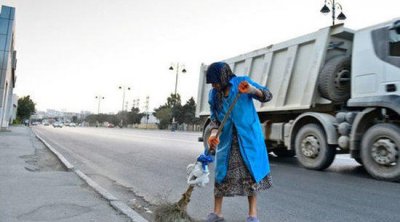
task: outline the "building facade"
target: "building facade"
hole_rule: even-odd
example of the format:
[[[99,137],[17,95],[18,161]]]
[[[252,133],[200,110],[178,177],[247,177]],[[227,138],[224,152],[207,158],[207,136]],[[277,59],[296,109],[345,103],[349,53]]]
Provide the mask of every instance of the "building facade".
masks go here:
[[[15,31],[15,8],[6,6],[2,6],[0,14],[0,129],[6,129],[9,125],[13,118],[14,103],[13,102],[13,90],[15,86],[16,80],[16,56],[14,36]]]
[[[12,124],[14,120],[16,120],[17,115],[18,101],[19,97],[15,94],[13,94],[12,105],[10,107],[10,119],[9,124]]]

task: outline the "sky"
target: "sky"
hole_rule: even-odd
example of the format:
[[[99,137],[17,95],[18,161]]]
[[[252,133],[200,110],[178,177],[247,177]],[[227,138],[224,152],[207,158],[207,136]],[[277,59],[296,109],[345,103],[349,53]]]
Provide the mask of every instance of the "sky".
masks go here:
[[[128,110],[133,106],[133,100],[140,99],[139,108],[145,112],[145,100],[149,95],[149,111],[165,103],[167,98],[175,89],[176,72],[169,70],[170,66],[177,63],[185,66],[186,73],[179,72],[177,92],[181,95],[183,104],[192,96],[196,101],[201,63],[209,64],[313,32],[332,24],[331,16],[319,13],[325,0],[126,0],[0,0],[0,4],[16,7],[16,20],[17,80],[14,92],[20,97],[30,95],[38,110],[54,109],[71,112],[89,111],[97,114],[99,102],[95,97],[100,96],[105,97],[100,102],[100,113],[114,113],[122,110],[123,92],[119,86],[132,88],[125,91],[125,101],[128,101]],[[343,13],[347,16],[345,27],[355,30],[400,17],[400,0],[337,0],[343,8]]]

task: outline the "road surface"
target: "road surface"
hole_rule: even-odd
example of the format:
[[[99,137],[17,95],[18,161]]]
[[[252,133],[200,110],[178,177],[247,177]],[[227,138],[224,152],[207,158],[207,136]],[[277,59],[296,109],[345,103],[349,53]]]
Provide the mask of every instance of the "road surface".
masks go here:
[[[143,215],[151,220],[151,212],[156,204],[166,201],[175,202],[186,189],[186,165],[195,162],[196,158],[203,150],[202,143],[196,142],[201,133],[159,131],[155,130],[143,130],[110,128],[54,128],[50,126],[36,126],[32,129],[60,152],[74,165],[116,196],[125,201],[131,206],[139,210]],[[327,221],[334,222],[352,221],[353,222],[400,221],[400,183],[378,181],[370,177],[362,167],[346,155],[337,155],[334,163],[326,171],[311,171],[300,167],[294,158],[279,158],[270,156],[270,161],[274,187],[258,195],[258,214],[260,221],[289,222]],[[195,188],[188,210],[189,214],[197,219],[204,219],[212,209],[213,203],[213,175],[211,175],[212,181],[206,188]],[[226,221],[244,221],[247,214],[247,198],[243,197],[224,198],[223,211]]]

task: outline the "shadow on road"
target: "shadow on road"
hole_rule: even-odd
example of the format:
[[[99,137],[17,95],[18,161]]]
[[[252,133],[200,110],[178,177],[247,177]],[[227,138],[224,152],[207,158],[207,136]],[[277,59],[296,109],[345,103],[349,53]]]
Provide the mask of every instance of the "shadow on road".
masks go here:
[[[355,177],[369,179],[373,179],[364,168],[363,166],[355,162],[354,160],[350,159],[344,159],[336,158],[335,160],[330,167],[323,171],[337,173],[343,175],[353,176]],[[299,171],[303,171],[305,169],[296,161],[298,160],[294,157],[277,157],[273,155],[269,155],[269,159],[272,167],[276,166],[279,167],[285,166],[283,167],[291,167],[298,168]]]

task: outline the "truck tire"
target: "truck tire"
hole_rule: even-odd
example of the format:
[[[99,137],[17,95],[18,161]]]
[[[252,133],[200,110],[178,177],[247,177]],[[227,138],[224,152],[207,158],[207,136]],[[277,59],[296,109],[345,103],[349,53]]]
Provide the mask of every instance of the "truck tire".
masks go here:
[[[298,160],[301,165],[308,169],[319,170],[325,169],[330,166],[334,159],[336,151],[334,147],[327,144],[327,140],[325,134],[323,130],[319,125],[315,124],[307,124],[300,129],[296,136],[295,143],[295,147],[296,155]]]
[[[391,181],[400,181],[400,127],[394,124],[386,123],[378,124],[374,126],[367,130],[362,139],[361,148],[361,156],[362,162],[365,168],[369,174],[373,177],[377,179]]]
[[[319,91],[323,97],[328,99],[336,103],[341,103],[347,101],[350,97],[350,88],[351,84],[350,80],[351,70],[351,58],[348,56],[337,56],[327,61],[319,75],[318,83]]]
[[[203,145],[205,150],[208,150],[208,139],[211,133],[211,129],[212,129],[210,122],[206,125],[206,126],[203,131]]]

